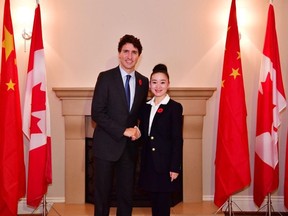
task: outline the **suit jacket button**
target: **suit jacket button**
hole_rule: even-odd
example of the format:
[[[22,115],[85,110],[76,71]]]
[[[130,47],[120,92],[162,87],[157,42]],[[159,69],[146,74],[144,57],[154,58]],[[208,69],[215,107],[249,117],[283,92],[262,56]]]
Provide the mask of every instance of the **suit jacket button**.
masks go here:
[[[152,136],[149,138],[152,140],[154,140],[154,137]]]

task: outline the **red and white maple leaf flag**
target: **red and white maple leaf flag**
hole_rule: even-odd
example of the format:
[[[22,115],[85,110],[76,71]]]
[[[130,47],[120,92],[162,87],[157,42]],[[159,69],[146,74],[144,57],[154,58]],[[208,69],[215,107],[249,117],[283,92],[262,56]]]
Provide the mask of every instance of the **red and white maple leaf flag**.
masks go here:
[[[285,169],[284,187],[284,204],[287,209],[288,209],[288,132],[287,130],[286,146],[286,154]]]
[[[282,79],[279,55],[276,29],[275,24],[275,18],[273,5],[270,3],[269,7],[267,24],[260,73],[258,92],[257,117],[256,130],[255,156],[254,171],[254,190],[253,195],[255,204],[260,207],[266,196],[274,191],[278,188],[279,180],[279,169],[278,146],[278,130],[281,123],[280,118],[280,113],[286,106],[285,94]]]
[[[243,77],[240,52],[239,37],[237,21],[235,0],[232,0],[228,26],[222,76],[222,84],[220,98],[218,127],[217,142],[215,164],[215,187],[214,202],[219,208],[228,200],[230,196],[242,190],[250,184],[251,180],[249,156],[249,152],[246,119],[247,115],[246,108],[245,95],[243,83]]]
[[[27,76],[25,96],[23,122],[23,132],[29,140],[29,161],[28,174],[27,197],[27,205],[34,207],[38,207],[43,197],[47,192],[48,185],[52,183],[51,146],[50,119],[50,113],[47,92],[46,73],[44,51],[42,35],[40,6],[38,3],[35,12],[34,22],[32,34]]]
[[[18,79],[18,73],[14,40],[13,28],[10,10],[10,0],[5,0],[2,39],[1,73],[0,82],[0,216],[13,216],[17,215],[18,203],[19,199],[25,196],[25,189],[26,185],[25,178],[24,151],[24,146],[22,130],[22,122],[20,101]]]

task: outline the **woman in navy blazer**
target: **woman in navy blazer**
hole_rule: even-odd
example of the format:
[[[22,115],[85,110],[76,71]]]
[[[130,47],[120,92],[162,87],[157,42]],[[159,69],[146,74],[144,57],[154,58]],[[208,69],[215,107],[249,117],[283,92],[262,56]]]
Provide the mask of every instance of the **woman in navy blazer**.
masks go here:
[[[153,94],[153,98],[145,104],[141,112],[140,123],[139,127],[141,132],[141,139],[143,143],[141,157],[141,167],[139,184],[141,188],[149,192],[151,199],[153,216],[169,216],[170,212],[171,192],[180,189],[180,182],[178,177],[181,172],[182,167],[182,150],[183,146],[182,123],[182,115],[183,109],[181,104],[171,99],[167,93],[170,84],[168,71],[166,66],[162,64],[158,64],[154,68],[150,78],[150,89]]]

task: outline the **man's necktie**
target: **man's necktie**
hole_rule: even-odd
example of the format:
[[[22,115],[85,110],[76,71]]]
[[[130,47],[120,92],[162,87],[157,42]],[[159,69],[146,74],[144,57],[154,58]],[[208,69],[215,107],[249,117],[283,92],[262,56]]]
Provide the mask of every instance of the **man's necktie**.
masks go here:
[[[132,75],[126,75],[125,90],[127,100],[128,106],[129,111],[130,109],[130,88],[129,83],[131,76]]]

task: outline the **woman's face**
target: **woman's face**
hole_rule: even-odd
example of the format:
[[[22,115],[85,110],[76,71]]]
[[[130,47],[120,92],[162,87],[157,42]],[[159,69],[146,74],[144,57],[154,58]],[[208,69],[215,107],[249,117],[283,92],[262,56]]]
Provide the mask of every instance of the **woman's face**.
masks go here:
[[[150,89],[154,96],[157,97],[165,97],[169,87],[169,83],[170,84],[167,76],[166,75],[166,74],[159,72],[157,72],[152,75],[150,79]]]

